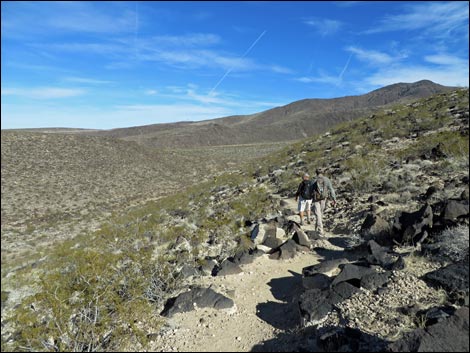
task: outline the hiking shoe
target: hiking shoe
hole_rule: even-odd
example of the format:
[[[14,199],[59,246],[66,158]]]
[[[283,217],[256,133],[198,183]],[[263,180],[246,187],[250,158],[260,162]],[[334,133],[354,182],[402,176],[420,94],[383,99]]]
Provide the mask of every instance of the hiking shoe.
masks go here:
[[[309,224],[309,225],[313,223],[309,220],[307,220],[307,224]]]
[[[303,226],[304,225],[303,221],[300,221],[300,225]]]

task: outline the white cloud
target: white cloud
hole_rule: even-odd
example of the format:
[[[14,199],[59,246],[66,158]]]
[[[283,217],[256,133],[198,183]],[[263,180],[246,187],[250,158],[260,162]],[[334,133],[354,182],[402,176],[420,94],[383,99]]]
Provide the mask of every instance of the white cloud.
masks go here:
[[[320,83],[334,85],[338,85],[342,82],[341,81],[340,77],[336,76],[333,76],[325,74],[321,74],[318,76],[306,76],[294,79],[297,81],[305,83]]]
[[[151,90],[147,90],[146,89],[145,94],[148,95],[152,96],[158,94],[158,91],[157,90],[149,89]]]
[[[346,50],[354,54],[359,60],[367,62],[371,64],[378,64],[380,65],[393,63],[403,59],[407,57],[407,55],[403,54],[395,56],[392,56],[386,53],[374,50],[368,50],[352,46],[346,47]]]
[[[184,46],[205,46],[217,44],[221,42],[220,36],[210,33],[190,33],[183,35],[164,35],[151,37],[151,38],[145,41],[150,44],[155,45]]]
[[[414,82],[425,79],[447,86],[469,86],[469,73],[468,66],[464,67],[451,67],[447,66],[437,67],[428,67],[420,65],[409,65],[411,66],[386,67],[371,75],[364,80],[372,86],[383,86],[401,82]]]
[[[439,37],[446,37],[457,31],[464,30],[468,32],[468,18],[469,6],[467,1],[450,1],[446,2],[418,2],[411,5],[406,5],[404,13],[393,15],[387,15],[380,21],[378,25],[365,32],[370,34],[383,32],[409,30],[423,30]]]
[[[94,79],[90,78],[82,77],[66,77],[65,76],[64,81],[71,82],[89,84],[99,84],[97,85],[104,84],[108,84],[113,83],[113,81],[103,80]]]
[[[444,65],[457,66],[461,67],[468,66],[468,61],[458,57],[446,54],[436,54],[434,55],[430,55],[425,57],[424,59],[428,62],[439,65]]]
[[[67,98],[79,96],[85,94],[86,92],[85,90],[81,89],[59,88],[55,87],[39,87],[35,88],[6,88],[1,90],[1,94],[7,96],[16,96],[35,99],[54,99]]]
[[[323,36],[331,35],[334,34],[339,31],[343,24],[341,21],[324,18],[310,18],[306,20],[304,20],[304,23],[312,27],[319,33]]]

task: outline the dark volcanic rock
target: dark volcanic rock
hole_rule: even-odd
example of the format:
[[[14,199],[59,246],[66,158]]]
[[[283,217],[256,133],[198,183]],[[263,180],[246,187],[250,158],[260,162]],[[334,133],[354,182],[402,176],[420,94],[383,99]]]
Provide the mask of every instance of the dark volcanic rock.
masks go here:
[[[469,212],[469,205],[467,201],[466,201],[449,200],[446,205],[442,213],[441,218],[445,221],[453,221],[457,220],[457,218],[464,216],[468,216]]]
[[[274,249],[270,256],[270,258],[275,259],[283,259],[283,260],[292,258],[296,255],[297,251],[297,244],[291,239],[290,239],[284,243],[280,246],[278,248]]]
[[[370,274],[375,273],[375,271],[371,268],[356,265],[352,264],[346,264],[343,268],[339,275],[332,281],[332,287],[342,282],[348,282],[355,285],[356,287],[360,287],[360,282],[363,277]]]
[[[302,278],[302,284],[305,290],[306,289],[325,289],[329,287],[332,281],[332,278],[323,274],[319,273],[314,273],[313,275],[309,275],[305,276],[305,274]]]
[[[299,228],[297,226],[292,237],[292,241],[293,240],[298,244],[305,247],[310,248],[311,244],[309,237]]]
[[[199,269],[203,275],[210,275],[214,273],[214,269],[216,268],[217,264],[216,260],[208,259],[204,261],[203,266],[202,264]]]
[[[388,351],[393,352],[469,352],[469,311],[468,307],[462,307],[455,312],[452,316],[424,329],[417,329],[404,335],[404,337],[397,341],[389,344]]]
[[[183,293],[176,297],[168,300],[163,311],[161,313],[162,316],[170,317],[177,313],[187,312],[195,309],[195,305],[200,308],[208,307],[218,309],[227,309],[234,306],[234,302],[230,299],[216,292],[209,288],[196,287],[187,292]]]
[[[407,212],[397,212],[392,230],[394,240],[403,244],[415,244],[422,238],[425,231],[429,231],[433,225],[433,212],[431,207],[426,203],[420,210],[411,213]]]
[[[354,294],[360,292],[360,290],[355,286],[347,282],[341,282],[333,287],[332,290],[335,293],[343,300],[345,300],[349,298]]]
[[[341,301],[341,297],[333,291],[327,290],[312,289],[306,291],[300,296],[299,303],[299,307],[301,318],[301,325],[306,326],[309,324],[315,324],[321,322],[333,308],[333,305]]]
[[[338,271],[340,265],[349,263],[349,260],[345,258],[338,258],[340,259],[336,259],[324,261],[318,264],[310,266],[303,268],[302,272],[303,276],[312,276],[317,273],[328,274],[333,274],[333,272]]]
[[[368,247],[370,254],[367,258],[368,262],[372,264],[376,264],[388,269],[395,263],[397,258],[388,253],[389,249],[381,246],[372,240],[368,242]]]
[[[229,260],[224,260],[217,271],[217,276],[223,276],[237,274],[243,272],[239,265],[234,262]]]
[[[376,336],[368,334],[357,329],[346,327],[328,327],[321,330],[320,334],[317,335],[316,345],[315,349],[299,350],[294,351],[304,351],[313,352],[317,351],[322,352],[380,352],[385,350],[387,343]]]
[[[391,272],[387,271],[388,272],[380,273],[373,273],[362,277],[360,283],[361,288],[365,288],[374,291],[388,282]]]
[[[361,227],[361,234],[365,240],[370,240],[372,239],[379,243],[383,245],[388,245],[391,243],[390,232],[390,225],[384,220],[379,216],[374,214],[368,213]]]
[[[282,240],[275,237],[269,237],[265,239],[262,245],[264,245],[268,247],[273,248],[273,249],[279,247],[283,242]]]
[[[448,292],[457,294],[460,293],[467,297],[468,302],[468,271],[469,269],[468,262],[459,262],[461,263],[452,264],[434,271],[428,273],[424,275],[424,279],[427,283],[437,287],[442,287]]]

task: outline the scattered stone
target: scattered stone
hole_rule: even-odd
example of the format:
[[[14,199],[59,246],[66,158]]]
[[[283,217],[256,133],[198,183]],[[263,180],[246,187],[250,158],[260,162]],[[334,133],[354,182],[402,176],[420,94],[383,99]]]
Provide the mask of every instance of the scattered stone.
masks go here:
[[[239,265],[234,262],[227,259],[228,260],[223,261],[219,268],[217,269],[216,274],[218,276],[224,276],[238,274],[242,272],[243,272]]]
[[[353,264],[346,264],[343,268],[339,275],[332,281],[332,287],[342,282],[348,282],[355,285],[359,288],[361,279],[365,276],[376,272],[373,269],[368,267],[360,266]]]
[[[369,290],[374,291],[388,282],[389,278],[390,278],[391,272],[385,272],[381,273],[374,273],[367,275],[363,276],[360,281],[360,286],[361,288],[365,288]]]
[[[454,301],[462,302],[461,305],[469,302],[469,262],[461,262],[460,263],[452,264],[426,274],[423,279],[428,283],[434,286],[444,288],[450,295],[450,299]]]
[[[455,221],[460,217],[469,215],[469,206],[468,201],[449,200],[446,205],[442,213],[441,217],[444,221],[451,222]]]
[[[429,231],[433,225],[433,212],[431,207],[426,203],[422,208],[417,211],[412,213],[399,211],[396,215],[392,230],[394,240],[401,244],[416,244],[422,237],[424,231]]]
[[[302,278],[302,282],[303,288],[307,290],[310,289],[321,289],[319,290],[325,289],[329,287],[332,281],[332,278],[321,273],[315,273],[312,275],[303,275]]]
[[[374,240],[368,241],[368,247],[370,254],[366,259],[372,264],[376,264],[381,266],[385,268],[390,268],[397,261],[396,257],[395,257],[388,253],[389,249],[385,247],[378,245]]]
[[[462,307],[455,312],[452,316],[424,329],[420,328],[404,335],[404,337],[388,345],[388,351],[393,352],[469,352],[469,311],[468,307]]]
[[[349,260],[345,258],[338,258],[340,259],[327,260],[315,265],[310,266],[303,268],[302,272],[303,276],[312,276],[317,273],[324,274],[328,276],[335,276],[341,271],[340,268],[341,265],[349,263]]]
[[[207,261],[206,259],[202,265],[201,265],[199,269],[202,273],[204,275],[208,276],[213,274],[214,269],[217,265],[217,263],[215,260],[209,259]]]
[[[390,231],[390,227],[389,223],[384,220],[379,216],[374,214],[368,213],[361,227],[361,234],[365,240],[374,240],[378,243],[383,245],[387,245],[391,244]]]
[[[296,255],[297,249],[297,244],[291,239],[290,239],[277,248],[273,250],[270,256],[271,259],[276,259],[283,260],[292,258]]]
[[[234,306],[234,301],[218,293],[209,288],[196,287],[187,292],[183,293],[176,297],[168,300],[163,311],[160,314],[167,317],[171,317],[175,314],[195,310],[195,306],[199,308],[206,308],[206,307],[218,309],[228,309]]]
[[[294,233],[292,237],[292,241],[293,240],[298,244],[305,247],[309,248],[311,247],[311,243],[308,237],[300,228],[296,227],[294,229]]]

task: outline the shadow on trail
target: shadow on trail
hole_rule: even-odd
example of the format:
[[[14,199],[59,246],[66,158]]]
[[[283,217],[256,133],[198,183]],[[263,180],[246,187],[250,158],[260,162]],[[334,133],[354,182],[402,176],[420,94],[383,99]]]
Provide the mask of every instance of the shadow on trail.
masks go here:
[[[314,327],[309,327],[292,332],[286,333],[279,333],[276,337],[260,343],[252,347],[251,352],[374,352],[385,351],[387,346],[388,342],[375,335],[370,334],[357,329],[330,326],[323,328],[319,331]]]
[[[302,275],[289,270],[292,276],[273,279],[267,284],[271,287],[271,291],[275,299],[282,301],[281,303],[270,301],[266,303],[261,303],[257,305],[257,316],[272,326],[278,329],[287,330],[297,327],[300,321],[298,306],[298,299],[302,291]]]

